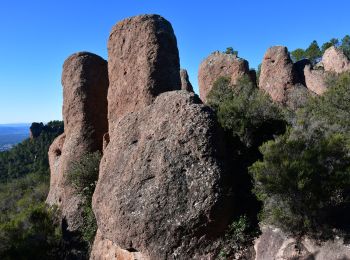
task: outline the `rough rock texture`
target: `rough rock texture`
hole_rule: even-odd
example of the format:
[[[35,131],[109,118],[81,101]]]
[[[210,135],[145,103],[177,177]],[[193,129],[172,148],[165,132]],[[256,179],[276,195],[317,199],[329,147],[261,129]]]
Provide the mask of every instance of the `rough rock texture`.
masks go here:
[[[181,89],[184,90],[191,92],[194,92],[193,89],[192,85],[189,80],[189,76],[188,75],[187,70],[183,69],[180,70],[181,84]]]
[[[220,77],[228,77],[231,79],[231,83],[235,84],[240,77],[245,76],[250,77],[251,73],[249,70],[249,65],[247,61],[243,59],[239,58],[235,55],[231,54],[227,54],[219,52],[214,52],[201,63],[200,66],[198,76],[198,80],[200,96],[203,102],[206,102],[206,98],[208,94],[212,88],[215,81]]]
[[[338,239],[334,241],[329,241],[318,244],[314,240],[306,238],[302,239],[301,244],[298,251],[296,240],[293,238],[289,237],[279,229],[266,226],[262,228],[262,235],[255,241],[256,260],[269,260],[273,259],[278,260],[294,259],[303,260],[308,260],[312,259],[319,260],[341,260],[350,259],[350,247],[344,244],[342,239]]]
[[[145,257],[139,252],[130,252],[119,247],[111,241],[103,237],[102,233],[98,230],[97,230],[93,246],[91,252],[90,256],[90,260],[149,260],[149,258]]]
[[[49,150],[50,169],[51,171],[50,190],[47,199],[47,203],[51,205],[58,205],[62,212],[62,216],[67,225],[67,229],[71,231],[76,229],[81,223],[79,203],[81,199],[75,195],[72,187],[67,182],[67,176],[71,163],[79,160],[81,156],[87,153],[102,150],[102,142],[103,134],[108,131],[107,112],[107,97],[108,85],[107,62],[100,57],[94,54],[83,52],[71,55],[65,62],[63,66],[62,80],[63,90],[63,108],[64,134],[56,138]]]
[[[110,85],[108,93],[108,117],[110,129],[114,126],[116,122],[126,114],[140,109],[152,103],[155,97],[161,93],[172,90],[180,90],[181,88],[179,57],[177,46],[177,41],[170,23],[159,15],[142,15],[123,20],[115,25],[111,32],[108,43],[108,68]],[[112,135],[111,130],[108,134]]]
[[[259,79],[259,87],[269,94],[273,100],[284,104],[287,100],[286,95],[287,90],[294,87],[296,77],[292,61],[289,55],[287,48],[282,46],[275,46],[268,49],[264,56],[261,67],[261,71]]]
[[[305,83],[308,89],[319,95],[321,95],[327,90],[326,77],[325,71],[321,69],[313,70],[310,65],[306,65],[304,69],[304,71]]]
[[[231,217],[233,202],[229,188],[231,180],[224,167],[226,153],[223,148],[222,135],[212,110],[203,104],[195,94],[184,91],[173,91],[160,94],[153,104],[139,111],[126,115],[116,124],[101,162],[98,182],[93,197],[93,208],[99,228],[104,237],[124,249],[141,252],[152,259],[203,259],[207,252],[216,252],[207,248],[217,236],[222,234]]]
[[[350,71],[350,61],[348,57],[343,53],[343,51],[333,46],[326,50],[322,58],[322,62],[324,67],[324,70],[327,71],[339,73]]]

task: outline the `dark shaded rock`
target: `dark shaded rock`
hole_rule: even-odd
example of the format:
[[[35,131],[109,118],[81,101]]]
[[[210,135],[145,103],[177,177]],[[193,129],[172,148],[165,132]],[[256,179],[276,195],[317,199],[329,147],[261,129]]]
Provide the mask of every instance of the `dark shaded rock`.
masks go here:
[[[118,120],[126,114],[136,111],[152,103],[155,97],[163,92],[181,89],[179,57],[177,46],[177,41],[170,23],[162,17],[158,15],[142,15],[129,18],[117,23],[112,29],[108,43],[108,67],[110,86],[108,94],[108,117],[110,128],[114,126]],[[111,130],[108,134],[112,135]]]
[[[231,182],[225,167],[227,161],[222,139],[222,133],[211,109],[203,104],[195,94],[184,91],[174,91],[160,94],[154,103],[136,112],[126,115],[116,124],[101,162],[99,178],[93,198],[93,208],[101,234],[116,245],[126,250],[142,252],[143,256],[153,259],[202,259],[215,253],[214,249],[208,250],[218,236],[222,235],[232,216],[233,199],[230,192]]]
[[[192,85],[189,80],[189,76],[188,75],[187,70],[183,69],[180,70],[181,84],[181,89],[184,90],[191,92],[194,92],[193,89]]]
[[[296,74],[296,78],[295,81],[306,86],[304,71],[304,70],[307,65],[312,66],[311,61],[307,59],[303,59],[301,60],[300,60],[295,63],[294,64],[294,69]]]
[[[33,122],[30,127],[30,139],[33,139],[39,137],[44,128],[44,124],[42,123]]]

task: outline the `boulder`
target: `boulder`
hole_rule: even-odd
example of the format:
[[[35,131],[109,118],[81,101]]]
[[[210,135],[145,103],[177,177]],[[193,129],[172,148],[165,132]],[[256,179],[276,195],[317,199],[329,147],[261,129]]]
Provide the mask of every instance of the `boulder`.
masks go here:
[[[123,249],[132,252],[140,252],[143,256],[152,259],[203,259],[205,255],[215,253],[214,249],[208,250],[215,238],[221,235],[231,220],[233,203],[231,176],[226,168],[227,162],[221,130],[211,109],[203,104],[195,94],[185,91],[173,91],[160,94],[152,104],[136,112],[126,115],[114,125],[113,134],[101,160],[99,177],[92,202],[98,226],[103,237]]]
[[[294,67],[288,51],[286,47],[280,46],[275,46],[268,49],[264,56],[261,67],[261,71],[259,79],[259,88],[260,88],[269,94],[274,101],[282,103],[286,103],[287,99],[286,94],[289,89],[294,87],[294,85],[296,82],[296,77]]]
[[[49,156],[51,176],[49,193],[46,201],[50,205],[58,205],[62,213],[62,218],[68,231],[74,231],[81,225],[80,206],[81,198],[75,194],[73,187],[70,186],[67,180],[71,164],[78,161],[84,154],[97,151],[102,150],[103,140],[103,134],[108,131],[107,110],[107,97],[108,85],[107,62],[103,59],[95,54],[84,52],[79,52],[69,57],[65,62],[63,66],[62,80],[63,90],[63,108],[64,134],[56,138],[49,150]]]
[[[233,85],[237,82],[237,80],[243,76],[251,77],[252,72],[250,72],[248,63],[246,60],[239,58],[233,54],[228,54],[222,53],[217,51],[213,53],[202,62],[199,69],[198,80],[200,96],[203,102],[206,102],[206,98],[212,88],[215,81],[220,77],[226,77],[230,78]]]
[[[326,78],[326,74],[324,70],[320,69],[313,70],[310,65],[306,65],[304,69],[305,85],[306,83],[307,88],[318,95],[322,95],[327,89]]]
[[[177,41],[170,23],[162,17],[158,15],[142,15],[126,19],[116,24],[112,29],[108,42],[108,68],[110,85],[108,95],[108,118],[110,131],[118,120],[128,113],[136,111],[152,103],[156,96],[163,92],[181,89],[179,57],[177,45]],[[112,136],[111,130],[109,133]]]
[[[324,68],[325,71],[333,72],[337,73],[348,72],[350,71],[350,61],[348,57],[346,56],[342,50],[332,46],[326,50],[322,58],[322,61]]]
[[[187,70],[183,69],[180,70],[181,85],[181,89],[184,90],[191,92],[194,92],[193,89],[192,85],[189,80],[189,76],[188,75]]]
[[[303,237],[298,244],[296,238],[288,236],[288,235],[279,229],[269,226],[264,226],[262,229],[262,234],[255,242],[255,249],[256,255],[255,259],[260,260],[268,260],[275,259],[277,260],[294,259],[306,260],[311,259],[319,260],[342,259],[350,259],[350,249],[347,244],[346,246],[342,238],[338,238],[333,241],[331,239],[324,242],[316,241],[310,238]]]

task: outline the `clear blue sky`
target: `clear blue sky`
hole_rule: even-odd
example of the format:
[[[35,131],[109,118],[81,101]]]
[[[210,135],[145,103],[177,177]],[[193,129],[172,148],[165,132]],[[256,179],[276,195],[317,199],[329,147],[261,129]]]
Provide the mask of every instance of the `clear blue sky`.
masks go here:
[[[350,33],[350,0],[331,1],[301,0],[286,1],[276,0],[227,1],[137,0],[109,1],[69,0],[1,0],[0,14],[0,123],[47,121],[54,119],[61,119],[62,89],[60,81],[62,65],[66,57],[75,52],[83,50],[93,52],[107,59],[106,44],[111,27],[118,21],[130,16],[147,13],[156,13],[162,15],[171,22],[176,33],[180,54],[181,66],[189,71],[190,79],[198,94],[197,75],[200,62],[213,51],[232,46],[239,51],[239,55],[249,61],[251,67],[258,67],[267,48],[274,45],[286,45],[290,50],[300,47],[306,47],[315,38],[320,44],[334,37],[340,38]]]

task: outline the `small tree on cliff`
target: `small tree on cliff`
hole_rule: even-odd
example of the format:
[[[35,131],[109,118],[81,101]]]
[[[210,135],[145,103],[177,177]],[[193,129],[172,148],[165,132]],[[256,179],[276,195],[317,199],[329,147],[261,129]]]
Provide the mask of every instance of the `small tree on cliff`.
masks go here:
[[[223,53],[227,54],[231,54],[234,55],[238,57],[238,51],[233,49],[233,47],[227,47],[225,52]]]

